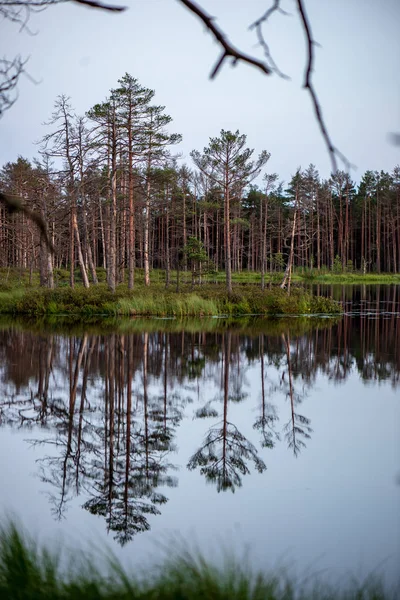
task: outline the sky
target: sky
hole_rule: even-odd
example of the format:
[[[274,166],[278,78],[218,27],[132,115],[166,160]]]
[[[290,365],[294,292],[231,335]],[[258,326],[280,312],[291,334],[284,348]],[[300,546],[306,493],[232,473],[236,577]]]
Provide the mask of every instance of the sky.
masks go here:
[[[16,104],[0,120],[0,165],[16,160],[19,155],[32,159],[38,152],[37,141],[50,130],[44,123],[50,118],[57,95],[66,93],[78,114],[83,114],[95,104],[104,100],[126,71],[143,85],[156,91],[155,102],[164,106],[173,119],[170,131],[183,134],[183,143],[173,151],[181,153],[181,161],[191,165],[190,150],[201,149],[223,129],[246,133],[248,145],[258,153],[265,149],[272,154],[265,171],[277,173],[286,182],[297,168],[315,164],[322,177],[329,177],[331,164],[314,116],[309,96],[302,86],[305,61],[305,43],[294,0],[282,0],[282,6],[290,15],[274,14],[265,31],[272,55],[282,71],[290,76],[290,80],[264,75],[253,67],[243,64],[232,66],[227,62],[213,81],[208,77],[220,54],[220,48],[201,22],[177,0],[125,0],[128,10],[121,14],[112,14],[71,4],[55,6],[30,17],[29,26],[32,34],[7,21],[0,22],[0,55],[30,57],[27,66],[28,77],[21,77]],[[314,80],[328,128],[334,143],[355,167],[350,174],[358,182],[366,169],[391,170],[400,162],[400,148],[390,144],[388,133],[400,131],[400,37],[397,32],[400,21],[400,1],[394,0],[304,0],[317,46]],[[201,6],[213,16],[235,46],[262,59],[262,51],[249,25],[272,4],[265,0],[200,0]]]

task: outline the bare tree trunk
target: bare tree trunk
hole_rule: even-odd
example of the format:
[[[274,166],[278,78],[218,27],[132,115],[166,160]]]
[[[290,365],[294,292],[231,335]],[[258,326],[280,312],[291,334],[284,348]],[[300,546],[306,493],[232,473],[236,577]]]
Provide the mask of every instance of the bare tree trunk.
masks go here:
[[[111,195],[110,220],[110,234],[108,260],[108,285],[111,291],[115,293],[116,285],[116,230],[117,208],[117,139],[115,112],[112,117],[112,129],[111,133],[112,137],[111,142]]]
[[[291,278],[292,272],[293,261],[294,253],[294,243],[296,227],[297,215],[298,210],[297,203],[296,199],[296,205],[294,211],[291,236],[291,243],[289,256],[288,261],[285,272],[284,278],[280,286],[283,290],[287,286],[288,293],[290,293]]]
[[[183,244],[184,248],[186,247],[187,243],[187,237],[186,216],[186,192],[184,187],[183,194],[183,214],[182,219],[183,217]],[[183,268],[185,272],[187,269],[187,265],[186,252],[184,255],[184,263]]]
[[[76,246],[78,254],[78,260],[80,268],[83,284],[85,288],[89,288],[90,286],[87,274],[82,251],[81,247],[80,238],[77,220],[76,211],[73,211],[73,221],[72,225],[75,234]]]
[[[149,241],[150,219],[150,199],[151,189],[150,174],[148,169],[146,189],[145,212],[144,242],[143,245],[144,271],[144,281],[146,286],[150,286],[150,277],[149,254]]]
[[[50,289],[54,289],[54,281],[53,262],[53,258],[47,247],[47,269],[48,277],[47,284]]]
[[[165,287],[168,288],[170,281],[170,256],[169,233],[169,217],[168,194],[168,185],[165,194],[165,203],[166,207],[165,228]]]
[[[74,288],[75,281],[74,272],[75,263],[74,240],[75,240],[74,233],[74,214],[75,208],[72,200],[70,211],[70,284],[71,288]]]
[[[107,265],[106,257],[107,253],[104,225],[102,208],[100,198],[99,199],[99,217],[100,223],[101,237],[103,252],[103,268],[106,269]]]
[[[88,230],[86,210],[86,201],[84,195],[83,183],[81,188],[82,202],[83,206],[82,207],[82,218],[83,224],[84,238],[87,254],[89,266],[92,278],[94,284],[98,284],[98,280],[95,266],[94,262],[89,238],[88,234]],[[83,173],[81,173],[81,181],[82,183]]]
[[[230,193],[228,181],[228,174],[227,170],[225,174],[224,215],[224,221],[225,243],[225,263],[226,283],[228,295],[232,295],[232,284],[231,261],[231,241],[230,218]]]

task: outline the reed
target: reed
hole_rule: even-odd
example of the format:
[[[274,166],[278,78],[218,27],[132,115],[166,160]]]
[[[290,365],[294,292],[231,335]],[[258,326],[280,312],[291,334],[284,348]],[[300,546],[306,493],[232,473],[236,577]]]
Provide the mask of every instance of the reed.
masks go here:
[[[283,570],[272,573],[253,570],[248,562],[235,560],[228,556],[220,567],[214,566],[199,553],[182,548],[160,565],[147,572],[128,573],[111,553],[108,559],[103,556],[98,565],[94,557],[81,554],[72,559],[72,553],[58,551],[54,552],[37,544],[24,532],[13,523],[8,523],[0,529],[0,597],[9,600],[195,600],[304,600],[308,599],[355,600],[395,600],[398,596],[399,589],[387,589],[377,577],[370,577],[360,583],[353,581],[339,582],[335,585],[291,577]]]

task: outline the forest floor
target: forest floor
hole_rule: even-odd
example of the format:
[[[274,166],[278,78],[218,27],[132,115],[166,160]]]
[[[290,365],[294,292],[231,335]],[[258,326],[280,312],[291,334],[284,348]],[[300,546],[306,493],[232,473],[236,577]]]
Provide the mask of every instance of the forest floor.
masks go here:
[[[188,600],[193,599],[214,600],[300,600],[311,599],[382,600],[399,598],[399,589],[388,590],[376,576],[372,576],[361,582],[350,578],[332,585],[313,579],[308,572],[302,579],[290,577],[283,568],[275,572],[255,572],[245,560],[240,561],[225,556],[222,567],[217,567],[208,562],[198,553],[191,552],[186,548],[177,548],[175,543],[175,553],[169,553],[163,564],[144,573],[137,569],[134,575],[125,570],[113,555],[107,555],[107,550],[99,551],[97,556],[86,550],[74,550],[73,557],[58,547],[57,552],[41,547],[13,523],[4,525],[0,530],[0,597],[10,600],[59,600],[79,599],[92,600]]]

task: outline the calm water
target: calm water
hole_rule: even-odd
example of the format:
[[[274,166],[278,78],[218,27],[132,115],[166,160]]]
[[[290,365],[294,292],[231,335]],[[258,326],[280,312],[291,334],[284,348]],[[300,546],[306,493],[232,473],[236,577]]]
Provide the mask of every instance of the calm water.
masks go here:
[[[65,540],[71,547],[89,542],[100,548],[108,545],[124,563],[149,564],[184,539],[218,560],[224,547],[240,556],[245,552],[257,567],[285,565],[302,573],[321,573],[328,578],[350,573],[361,578],[375,570],[391,582],[397,581],[400,557],[400,286],[361,287],[320,290],[338,296],[345,302],[346,314],[342,319],[245,321],[229,324],[219,318],[182,325],[174,321],[129,322],[101,331],[91,326],[12,322],[0,322],[0,513],[15,515],[42,541]]]

